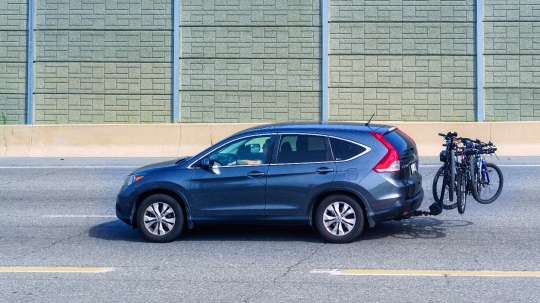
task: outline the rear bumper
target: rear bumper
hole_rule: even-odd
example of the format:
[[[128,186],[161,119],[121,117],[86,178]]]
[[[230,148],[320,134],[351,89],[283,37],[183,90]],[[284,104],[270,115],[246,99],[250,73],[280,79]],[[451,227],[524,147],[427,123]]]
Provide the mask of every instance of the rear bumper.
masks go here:
[[[409,214],[416,210],[420,207],[423,200],[424,194],[423,188],[416,196],[409,199],[398,200],[388,208],[380,210],[373,211],[372,219],[376,223],[390,220],[399,219],[405,217]]]

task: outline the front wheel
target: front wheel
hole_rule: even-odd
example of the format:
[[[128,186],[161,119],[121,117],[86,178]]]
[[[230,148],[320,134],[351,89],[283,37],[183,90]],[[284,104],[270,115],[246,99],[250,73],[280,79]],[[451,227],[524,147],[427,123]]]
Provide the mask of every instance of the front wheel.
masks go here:
[[[458,178],[457,176],[458,181],[457,186],[457,194],[456,192],[457,198],[457,204],[458,212],[462,215],[465,211],[466,206],[467,190],[467,177],[466,170],[464,169],[460,169],[458,173]]]
[[[356,238],[362,233],[364,224],[364,215],[361,207],[355,200],[348,196],[342,195],[333,195],[324,199],[318,207],[315,218],[316,227],[320,235],[329,242],[336,243],[345,243],[353,241]]]
[[[501,171],[499,167],[492,163],[485,163],[485,168],[482,164],[480,171],[473,175],[473,178],[475,178],[472,188],[472,192],[474,199],[480,203],[485,204],[489,204],[493,202],[498,198],[502,191],[503,185],[503,176]]]
[[[156,194],[146,198],[141,204],[137,211],[137,225],[140,232],[148,241],[162,243],[171,241],[178,237],[182,231],[184,223],[184,218],[182,209],[177,201],[173,198],[167,195],[161,194]]]

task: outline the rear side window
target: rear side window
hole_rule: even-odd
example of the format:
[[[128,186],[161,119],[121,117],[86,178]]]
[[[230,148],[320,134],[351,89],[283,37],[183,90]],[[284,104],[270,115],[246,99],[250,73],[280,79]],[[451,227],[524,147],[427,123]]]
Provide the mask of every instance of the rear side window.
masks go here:
[[[343,161],[351,159],[360,155],[366,151],[366,148],[355,143],[348,141],[336,138],[330,138],[330,142],[333,154],[334,154],[335,161]]]
[[[276,163],[295,163],[318,162],[328,161],[329,157],[328,148],[327,150],[325,137],[314,135],[283,135],[281,138]]]
[[[403,133],[398,129],[390,132],[384,135],[384,139],[386,139],[396,150],[399,154],[400,158],[409,152],[415,150],[415,145],[413,141],[409,137]]]

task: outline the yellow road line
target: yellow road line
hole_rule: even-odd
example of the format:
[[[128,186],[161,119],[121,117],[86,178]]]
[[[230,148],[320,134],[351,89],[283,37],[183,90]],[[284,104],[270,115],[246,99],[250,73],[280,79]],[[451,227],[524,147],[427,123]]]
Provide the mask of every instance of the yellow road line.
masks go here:
[[[501,277],[540,277],[540,272],[536,271],[474,271],[452,270],[354,270],[348,270],[336,271],[331,274],[346,275],[392,275],[415,276],[478,276]]]
[[[38,273],[101,273],[111,271],[113,270],[113,268],[93,267],[0,267],[0,273],[12,272],[15,273],[29,272]]]

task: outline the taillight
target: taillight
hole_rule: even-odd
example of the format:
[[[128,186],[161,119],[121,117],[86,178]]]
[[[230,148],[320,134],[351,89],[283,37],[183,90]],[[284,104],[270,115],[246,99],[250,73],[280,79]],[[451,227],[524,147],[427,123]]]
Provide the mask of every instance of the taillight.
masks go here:
[[[379,172],[400,172],[400,161],[398,153],[394,147],[386,140],[384,139],[382,134],[373,132],[370,133],[377,139],[386,147],[388,151],[385,155],[373,169],[374,171]]]

